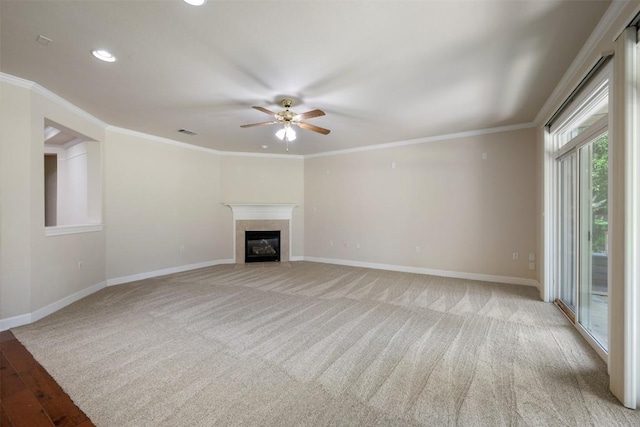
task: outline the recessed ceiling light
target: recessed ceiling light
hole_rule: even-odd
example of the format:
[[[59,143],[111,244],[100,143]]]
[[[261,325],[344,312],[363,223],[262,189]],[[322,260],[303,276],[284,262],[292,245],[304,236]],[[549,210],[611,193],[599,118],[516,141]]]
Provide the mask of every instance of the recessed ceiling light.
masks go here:
[[[187,3],[194,6],[199,6],[203,5],[206,1],[207,0],[183,0]]]
[[[269,147],[267,145],[263,145],[261,146],[263,149],[267,149]]]
[[[116,61],[116,57],[114,56],[109,52],[103,49],[99,49],[97,50],[93,50],[92,53],[94,57],[103,61],[108,62],[114,62]]]

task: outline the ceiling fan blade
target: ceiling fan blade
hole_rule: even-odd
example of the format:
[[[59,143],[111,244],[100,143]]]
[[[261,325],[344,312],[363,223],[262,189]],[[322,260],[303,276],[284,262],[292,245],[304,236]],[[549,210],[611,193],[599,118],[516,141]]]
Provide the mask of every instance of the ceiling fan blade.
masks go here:
[[[324,116],[326,114],[321,110],[317,109],[308,112],[302,113],[296,116],[297,121],[298,120],[305,120],[311,118],[320,116]]]
[[[243,125],[239,126],[242,128],[246,128],[251,127],[269,125],[276,124],[279,122],[277,121],[273,121],[269,122],[264,122],[251,124]]]
[[[258,106],[254,106],[251,108],[253,108],[260,111],[275,117],[277,116],[277,114],[265,108]]]
[[[305,123],[296,123],[298,126],[304,129],[320,133],[326,135],[330,133],[330,130],[324,128],[309,124]]]

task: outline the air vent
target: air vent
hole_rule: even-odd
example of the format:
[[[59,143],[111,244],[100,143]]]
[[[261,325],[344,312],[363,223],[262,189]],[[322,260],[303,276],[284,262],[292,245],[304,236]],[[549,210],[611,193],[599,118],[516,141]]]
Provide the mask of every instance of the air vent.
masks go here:
[[[45,46],[49,44],[52,40],[44,36],[40,35],[38,35],[38,37],[36,39],[37,42]]]
[[[197,135],[197,133],[186,129],[180,129],[178,132],[192,136]]]

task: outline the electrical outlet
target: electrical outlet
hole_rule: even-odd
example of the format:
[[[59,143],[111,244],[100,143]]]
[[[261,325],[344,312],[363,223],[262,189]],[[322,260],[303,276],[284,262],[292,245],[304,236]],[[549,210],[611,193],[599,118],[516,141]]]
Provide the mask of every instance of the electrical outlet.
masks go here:
[[[517,252],[513,252],[512,255],[512,259],[514,260],[518,260],[519,258],[519,253]]]
[[[394,169],[396,168],[396,162],[392,162],[391,164],[391,168]]]
[[[77,264],[77,268],[78,270],[82,270],[82,265],[83,265],[82,261],[78,261]]]
[[[183,245],[182,244],[179,248],[180,253],[181,252],[185,252],[186,251],[186,247]]]
[[[529,253],[529,258],[528,258],[530,262],[535,262],[535,253]]]
[[[486,160],[487,158],[487,153],[485,152],[483,152],[481,156],[482,160]]]
[[[415,252],[418,253],[420,253],[421,249],[420,246],[416,246],[415,248]]]
[[[332,248],[334,246],[334,242],[331,240],[329,243],[329,244]]]
[[[529,262],[529,270],[535,270],[535,262]]]
[[[361,246],[360,243],[357,243],[356,246],[357,249],[360,249]]]

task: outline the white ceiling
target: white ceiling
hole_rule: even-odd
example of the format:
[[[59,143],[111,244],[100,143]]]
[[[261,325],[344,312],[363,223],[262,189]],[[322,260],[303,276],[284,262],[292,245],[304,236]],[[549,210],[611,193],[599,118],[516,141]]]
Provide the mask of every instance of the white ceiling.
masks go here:
[[[280,112],[278,101],[285,96],[295,99],[293,110],[299,113],[319,107],[328,115],[308,120],[312,124],[328,128],[333,132],[325,136],[300,129],[289,154],[309,154],[487,128],[532,122],[606,9],[610,2],[543,0],[519,1],[209,1],[202,7],[192,7],[182,1],[0,1],[0,71],[36,82],[111,125],[220,150],[284,153],[284,144],[275,138],[276,126],[241,129],[239,125],[270,120],[268,116],[251,108],[254,104]],[[97,48],[109,49],[119,60],[110,64],[95,60],[90,52]],[[47,47],[35,41],[39,34],[53,40]],[[176,133],[181,127],[197,132],[197,137]]]

